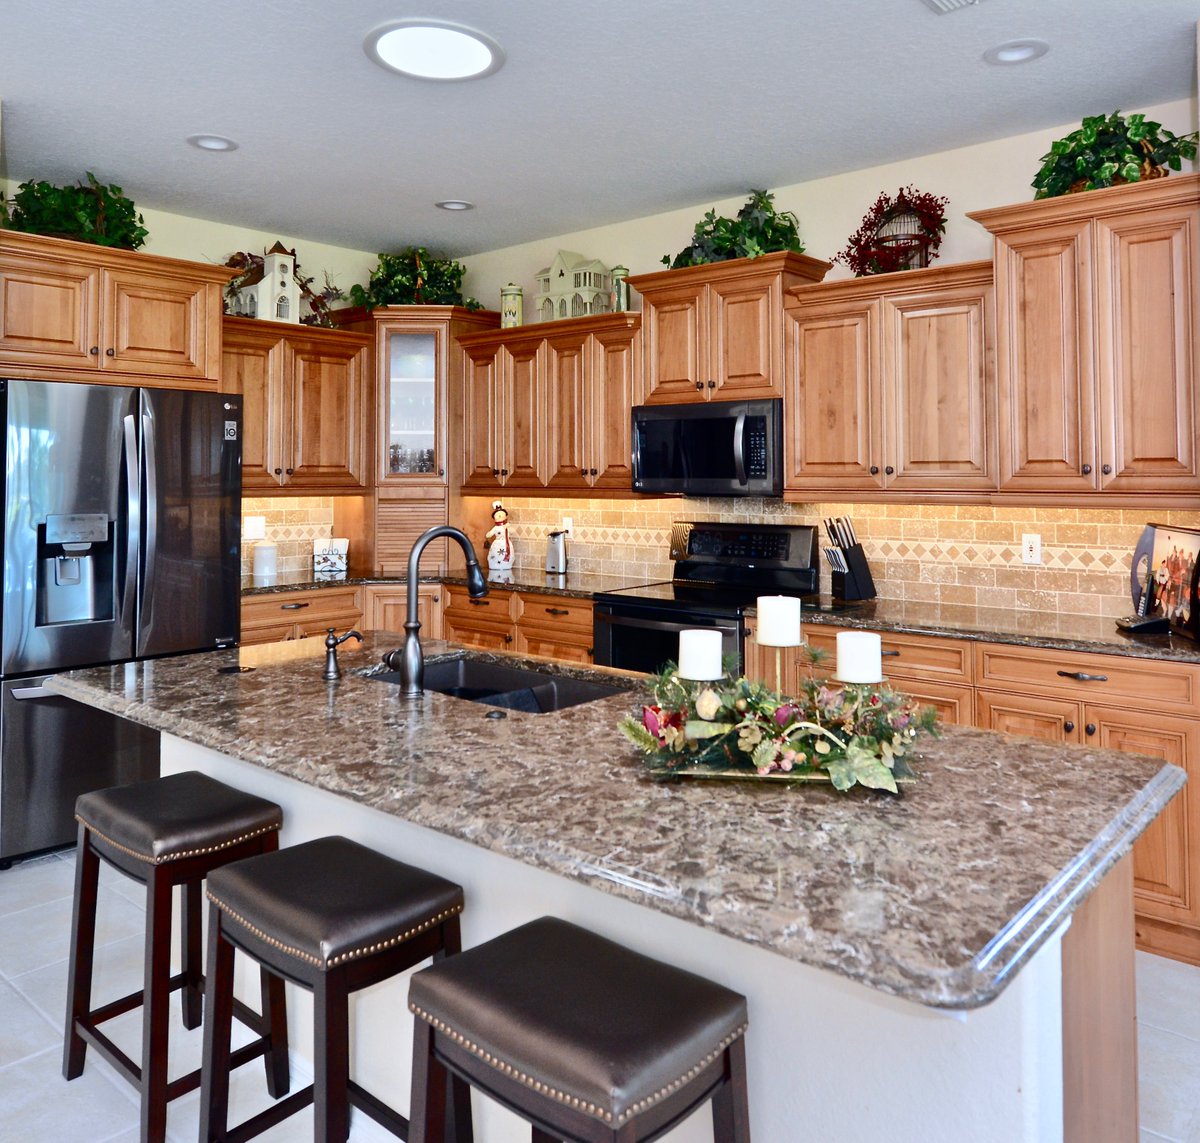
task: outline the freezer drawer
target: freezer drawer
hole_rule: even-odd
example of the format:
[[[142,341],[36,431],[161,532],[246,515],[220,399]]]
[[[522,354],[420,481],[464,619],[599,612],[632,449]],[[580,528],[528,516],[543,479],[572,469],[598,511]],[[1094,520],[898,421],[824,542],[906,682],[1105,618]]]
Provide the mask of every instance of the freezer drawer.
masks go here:
[[[38,850],[69,844],[75,839],[74,807],[77,796],[87,791],[159,776],[159,733],[46,690],[47,674],[22,679],[3,681],[0,688],[0,862]]]

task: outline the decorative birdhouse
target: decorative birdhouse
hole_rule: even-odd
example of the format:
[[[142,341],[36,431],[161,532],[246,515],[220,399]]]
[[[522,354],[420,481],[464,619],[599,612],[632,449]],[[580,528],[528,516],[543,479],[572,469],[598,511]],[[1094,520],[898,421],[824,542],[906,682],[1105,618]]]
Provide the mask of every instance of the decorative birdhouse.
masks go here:
[[[261,266],[253,266],[227,295],[229,302],[229,312],[235,315],[295,323],[300,321],[300,292],[296,277],[296,252],[287,250],[278,240],[264,255]]]
[[[538,322],[610,312],[611,273],[599,260],[586,258],[573,252],[559,250],[550,266],[537,273],[538,292],[535,296],[535,311]]]

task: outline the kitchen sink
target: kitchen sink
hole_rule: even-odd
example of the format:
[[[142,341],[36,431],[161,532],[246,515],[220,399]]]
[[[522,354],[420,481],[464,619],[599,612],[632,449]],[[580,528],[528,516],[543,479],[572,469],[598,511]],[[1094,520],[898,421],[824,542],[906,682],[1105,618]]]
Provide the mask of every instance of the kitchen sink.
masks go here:
[[[424,689],[454,697],[498,707],[532,713],[547,713],[623,693],[627,687],[506,665],[499,663],[462,658],[453,660],[424,664]],[[386,671],[368,676],[374,680],[394,684],[400,683],[400,672]]]

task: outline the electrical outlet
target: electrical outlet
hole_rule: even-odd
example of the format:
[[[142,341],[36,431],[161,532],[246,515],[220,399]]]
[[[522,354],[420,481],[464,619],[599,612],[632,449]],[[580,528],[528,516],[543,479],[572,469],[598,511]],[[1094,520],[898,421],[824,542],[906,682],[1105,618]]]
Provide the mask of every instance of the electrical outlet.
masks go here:
[[[573,523],[572,517],[564,516],[561,523],[561,530],[565,532],[569,535],[572,533]]]
[[[1022,534],[1022,560],[1025,565],[1038,565],[1042,564],[1041,539],[1040,534],[1032,533]]]

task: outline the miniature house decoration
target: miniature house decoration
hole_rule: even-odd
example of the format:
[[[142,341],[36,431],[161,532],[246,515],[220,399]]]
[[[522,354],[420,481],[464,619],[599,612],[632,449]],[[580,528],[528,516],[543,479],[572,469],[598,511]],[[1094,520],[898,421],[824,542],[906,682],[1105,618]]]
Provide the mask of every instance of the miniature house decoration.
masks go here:
[[[278,240],[264,255],[262,265],[251,269],[235,289],[229,293],[229,312],[233,315],[296,323],[300,320],[300,293],[296,278],[296,252],[287,250]]]
[[[538,322],[610,312],[611,273],[599,260],[586,258],[573,252],[559,250],[550,265],[537,273],[538,292],[535,296],[535,311]]]

